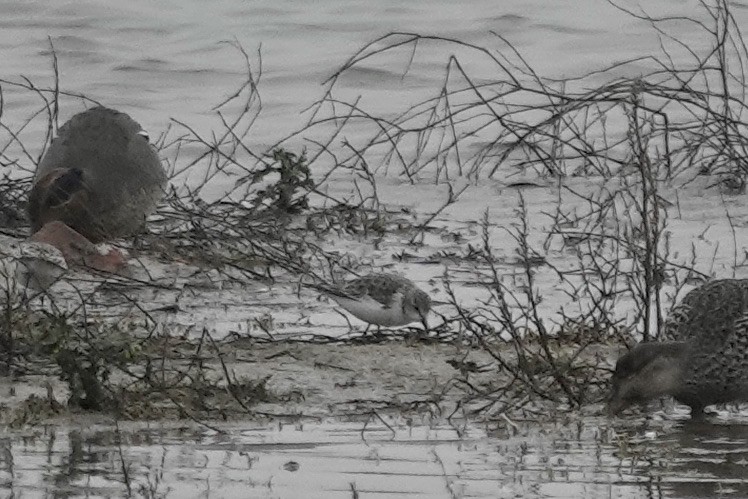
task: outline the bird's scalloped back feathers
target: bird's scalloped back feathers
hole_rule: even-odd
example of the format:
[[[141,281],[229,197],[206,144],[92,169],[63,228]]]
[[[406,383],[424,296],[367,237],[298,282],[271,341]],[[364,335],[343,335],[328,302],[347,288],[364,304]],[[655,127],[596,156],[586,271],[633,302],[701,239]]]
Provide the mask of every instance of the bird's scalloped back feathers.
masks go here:
[[[373,274],[351,280],[344,285],[340,290],[347,296],[353,298],[360,298],[368,295],[368,296],[387,307],[392,306],[392,299],[395,293],[405,288],[414,286],[408,279],[392,274]]]
[[[722,279],[709,282],[690,291],[670,313],[664,325],[664,337],[669,340],[690,340],[704,348],[719,348],[736,330],[736,321],[741,320],[748,312],[748,280],[728,279]]]

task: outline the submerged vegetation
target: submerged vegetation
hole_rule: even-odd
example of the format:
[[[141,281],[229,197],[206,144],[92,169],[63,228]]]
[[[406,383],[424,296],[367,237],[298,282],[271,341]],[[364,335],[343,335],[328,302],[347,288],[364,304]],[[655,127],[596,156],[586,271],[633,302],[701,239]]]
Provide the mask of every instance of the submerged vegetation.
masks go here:
[[[667,19],[647,19],[663,39],[662,54],[627,61],[575,78],[549,79],[537,74],[509,42],[496,34],[499,49],[404,32],[388,34],[358,50],[329,80],[323,97],[311,107],[309,123],[265,152],[251,150],[246,139],[262,108],[259,92],[261,67],[254,69],[246,52],[246,82],[215,110],[222,127],[206,139],[188,124],[175,121],[155,142],[170,174],[171,190],[144,233],[125,244],[140,263],[130,276],[70,274],[47,294],[14,294],[12,272],[5,271],[0,332],[3,372],[15,376],[44,375],[63,381],[63,393],[50,387],[2,416],[6,422],[24,424],[63,410],[99,411],[130,419],[178,416],[205,422],[243,416],[304,416],[303,411],[267,412],[260,403],[292,404],[305,396],[306,380],[287,387],[272,383],[272,375],[239,368],[247,351],[259,343],[375,345],[405,338],[409,344],[455,346],[448,381],[413,398],[349,399],[352,414],[363,415],[386,409],[425,411],[444,416],[542,414],[585,407],[603,400],[614,356],[639,338],[659,339],[666,310],[686,285],[712,276],[695,254],[673,251],[669,213],[680,208],[676,186],[698,184],[721,199],[744,192],[747,163],[744,69],[748,54],[726,1],[702,7],[706,20],[682,20],[713,42],[703,55],[667,33]],[[441,319],[428,333],[415,328],[363,337],[319,333],[306,316],[299,283],[331,280],[390,262],[439,266],[429,284],[444,298],[435,308]],[[337,95],[350,71],[400,50],[412,54],[403,76],[413,70],[421,49],[449,53],[443,85],[432,97],[387,117]],[[22,126],[3,124],[3,178],[0,182],[0,223],[4,236],[25,237],[24,205],[32,171],[40,158],[23,135],[46,118],[47,141],[55,134],[60,106],[92,101],[51,88],[5,81],[1,84],[36,93],[43,103]],[[496,184],[518,191],[513,220],[492,220],[493,199],[486,202],[484,215],[465,229],[440,223],[439,218],[482,186]],[[259,312],[251,319],[219,329],[229,300],[251,309],[259,288],[284,289],[302,312],[284,320]],[[386,178],[399,178],[413,186],[433,185],[447,196],[428,213],[388,206],[379,184]],[[545,230],[539,231],[525,191],[537,185],[552,186],[557,202],[543,208]],[[384,262],[336,248],[335,241],[345,248],[360,245],[386,251]],[[539,279],[552,279],[568,303],[545,299]],[[483,75],[472,76],[460,53],[481,60]],[[299,335],[283,334],[282,321],[306,324]],[[429,250],[429,241],[449,241],[449,251]],[[333,188],[341,180],[354,186],[344,195]],[[738,264],[738,247],[731,219],[734,267]],[[356,384],[353,378],[335,385],[340,391]],[[590,188],[580,190],[577,177],[589,182]],[[468,304],[461,287],[474,291]],[[458,400],[448,411],[443,406],[447,400]],[[652,68],[642,74],[634,65]]]

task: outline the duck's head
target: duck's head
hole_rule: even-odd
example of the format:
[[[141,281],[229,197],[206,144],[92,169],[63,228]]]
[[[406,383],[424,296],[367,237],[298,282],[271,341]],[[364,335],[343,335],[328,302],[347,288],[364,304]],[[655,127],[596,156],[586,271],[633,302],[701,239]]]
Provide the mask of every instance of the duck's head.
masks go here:
[[[689,346],[684,342],[641,342],[618,360],[612,379],[612,390],[608,402],[608,412],[612,417],[632,405],[643,404],[653,399],[668,395],[674,395],[682,386],[684,380],[689,350]]]

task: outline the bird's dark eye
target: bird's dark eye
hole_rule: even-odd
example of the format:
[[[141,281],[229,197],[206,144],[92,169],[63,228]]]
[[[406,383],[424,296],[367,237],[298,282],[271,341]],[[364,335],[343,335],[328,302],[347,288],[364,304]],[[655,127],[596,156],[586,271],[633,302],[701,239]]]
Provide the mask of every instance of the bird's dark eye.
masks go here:
[[[137,134],[145,138],[147,142],[148,140],[149,142],[149,134],[144,130],[140,130]]]

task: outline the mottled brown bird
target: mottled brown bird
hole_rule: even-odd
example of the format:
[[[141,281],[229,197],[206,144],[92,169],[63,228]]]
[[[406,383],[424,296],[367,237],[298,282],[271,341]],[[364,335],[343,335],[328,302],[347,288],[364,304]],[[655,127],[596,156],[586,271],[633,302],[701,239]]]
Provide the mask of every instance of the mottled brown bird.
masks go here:
[[[633,404],[642,404],[659,397],[670,396],[691,408],[691,418],[704,418],[704,408],[708,405],[731,402],[748,401],[748,280],[722,279],[707,283],[689,292],[671,313],[665,326],[666,342],[642,342],[618,360],[612,380],[612,391],[609,402],[609,413],[614,416]]]

